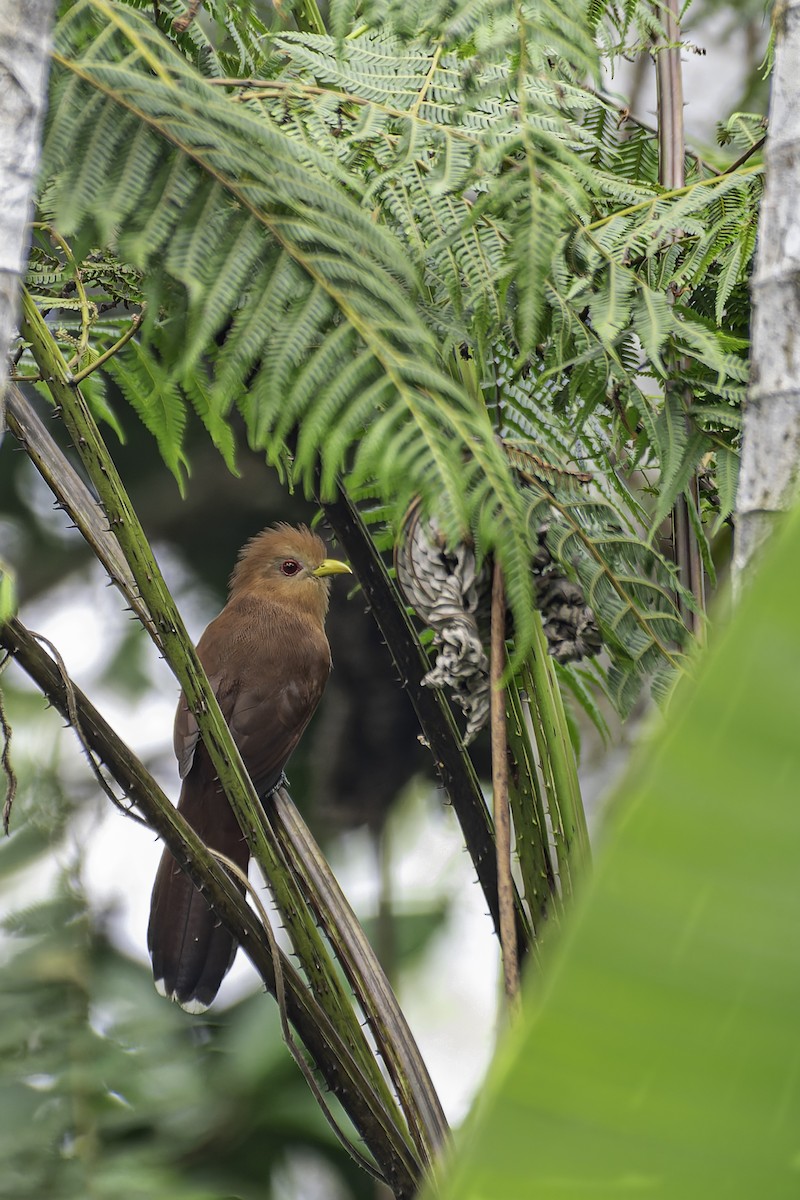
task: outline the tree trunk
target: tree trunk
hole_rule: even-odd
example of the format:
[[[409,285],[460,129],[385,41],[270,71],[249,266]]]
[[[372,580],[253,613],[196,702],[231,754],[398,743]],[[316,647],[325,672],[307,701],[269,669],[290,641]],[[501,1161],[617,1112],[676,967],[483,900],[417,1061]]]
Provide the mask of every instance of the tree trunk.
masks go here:
[[[766,189],[761,213],[756,267],[753,281],[752,366],[750,391],[744,415],[743,447],[737,500],[734,578],[738,587],[754,553],[796,495],[800,444],[800,212],[797,199],[800,192],[800,0],[791,0],[775,9],[777,28],[769,130],[766,148]]]
[[[0,363],[5,363],[16,325],[18,282],[26,261],[28,242],[27,229],[39,159],[39,132],[46,92],[53,4],[52,0],[0,0]],[[4,428],[4,398],[6,386],[5,365],[0,370],[0,437]]]

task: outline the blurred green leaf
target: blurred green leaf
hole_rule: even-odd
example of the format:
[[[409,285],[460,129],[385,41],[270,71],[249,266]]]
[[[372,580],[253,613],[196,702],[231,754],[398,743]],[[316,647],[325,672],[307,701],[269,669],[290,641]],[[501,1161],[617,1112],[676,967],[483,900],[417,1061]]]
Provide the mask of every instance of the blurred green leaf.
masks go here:
[[[449,900],[443,899],[427,907],[405,912],[396,912],[392,914],[393,933],[396,959],[405,969],[426,950],[432,937],[443,928],[448,915],[449,907]],[[379,923],[375,917],[362,920],[363,927],[371,943],[377,946]]]
[[[777,1200],[800,1194],[800,1075],[798,1071],[798,999],[800,995],[800,806],[797,792],[800,775],[800,630],[796,598],[800,582],[800,510],[771,549],[729,627],[703,663],[698,681],[677,690],[664,731],[637,758],[623,786],[597,870],[564,941],[551,947],[547,977],[529,988],[525,1016],[507,1042],[442,1193],[443,1200],[471,1198],[610,1200],[639,1195],[677,1200],[750,1200],[758,1195]]]
[[[16,592],[14,572],[0,559],[0,624],[8,619],[16,610]]]

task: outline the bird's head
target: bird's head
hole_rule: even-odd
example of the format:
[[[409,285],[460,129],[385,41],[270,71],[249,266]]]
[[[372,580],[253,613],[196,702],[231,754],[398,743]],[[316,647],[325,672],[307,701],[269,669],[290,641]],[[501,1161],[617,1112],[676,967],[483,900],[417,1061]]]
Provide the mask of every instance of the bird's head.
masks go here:
[[[282,523],[264,530],[249,541],[241,551],[230,581],[231,596],[248,590],[268,595],[277,602],[305,609],[323,620],[327,611],[330,575],[352,573],[350,567],[343,562],[326,557],[326,548],[322,540],[305,526],[295,527]]]

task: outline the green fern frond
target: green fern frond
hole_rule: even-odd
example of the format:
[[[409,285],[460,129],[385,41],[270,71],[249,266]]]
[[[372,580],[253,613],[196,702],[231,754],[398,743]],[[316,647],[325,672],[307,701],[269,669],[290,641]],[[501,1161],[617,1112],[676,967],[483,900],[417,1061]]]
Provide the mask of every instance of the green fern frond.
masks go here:
[[[735,508],[739,469],[739,456],[730,448],[720,446],[715,451],[716,479],[719,507],[719,511],[713,532],[715,535],[733,512]]]
[[[740,408],[729,405],[704,404],[693,406],[688,410],[689,414],[701,427],[715,430],[724,429],[740,431],[743,424],[743,417]],[[743,389],[736,397],[737,401],[743,401],[745,393]]]
[[[229,471],[235,475],[239,474],[236,464],[236,448],[234,434],[228,419],[230,404],[220,403],[218,397],[199,372],[192,372],[184,378],[182,387],[207,431],[214,445],[220,453]]]
[[[685,439],[680,453],[671,455],[669,475],[660,477],[658,500],[653,513],[652,520],[654,528],[667,517],[679,497],[688,489],[690,481],[697,471],[704,456],[711,444],[706,436],[698,429],[693,429]]]
[[[163,459],[173,474],[182,493],[189,462],[182,449],[183,434],[186,422],[186,406],[178,384],[171,372],[159,362],[153,351],[136,341],[131,341],[119,354],[110,359],[106,368],[131,406],[156,440]]]
[[[621,715],[625,715],[646,681],[657,688],[683,669],[681,647],[687,634],[672,595],[678,587],[674,569],[654,549],[621,528],[616,511],[605,502],[591,496],[561,500],[556,492],[534,491],[530,501],[529,519],[538,526],[547,525],[547,543],[553,556],[565,572],[580,583],[587,603],[595,613],[612,665],[609,674],[609,692]]]
[[[162,32],[201,73],[208,76],[247,75],[258,76],[265,60],[265,36],[270,32],[258,15],[257,6],[250,0],[203,0],[203,18],[189,21],[185,28],[176,27],[176,22],[186,17],[187,7],[186,0],[159,0],[158,13],[158,26]],[[147,13],[153,9],[151,0],[125,0],[126,5]]]
[[[526,502],[494,434],[502,432],[558,468],[575,462],[595,475],[596,501],[608,504],[622,528],[646,542],[653,525],[630,492],[624,468],[658,469],[665,495],[677,494],[700,456],[721,446],[735,454],[734,422],[720,419],[746,385],[744,305],[761,182],[757,167],[713,178],[699,160],[687,158],[687,187],[671,194],[658,187],[655,138],[583,85],[598,60],[580,5],[546,1],[395,6],[376,0],[366,17],[373,28],[351,37],[355,5],[340,3],[332,36],[283,32],[270,41],[249,36],[243,9],[216,1],[208,9],[227,34],[216,42],[205,27],[178,36],[148,8],[112,0],[78,0],[59,22],[42,204],[83,255],[91,247],[113,252],[140,270],[148,307],[140,349],[164,374],[163,414],[148,415],[174,470],[182,470],[180,412],[188,396],[230,463],[234,452],[223,426],[233,403],[244,415],[249,440],[282,467],[291,449],[296,477],[308,488],[320,472],[326,491],[340,472],[353,484],[378,479],[396,517],[409,497],[420,493],[454,539],[470,531],[487,551],[507,539],[506,582],[517,606],[532,595],[522,564],[531,554]],[[619,16],[652,33],[659,23],[633,0]],[[667,381],[673,396],[687,388],[680,415],[661,400]],[[610,9],[597,7],[595,29],[612,30]],[[248,79],[227,79],[246,66]]]
[[[414,267],[395,237],[360,208],[349,181],[331,154],[289,134],[262,112],[259,116],[204,83],[143,20],[117,9],[115,28],[86,43],[81,22],[108,5],[93,0],[72,11],[59,30],[57,57],[65,71],[108,100],[103,107],[104,126],[116,122],[115,148],[133,116],[159,140],[164,182],[183,198],[184,213],[164,205],[161,194],[134,170],[122,213],[105,210],[101,225],[87,186],[68,210],[67,232],[113,236],[112,229],[135,212],[134,224],[122,235],[170,312],[169,330],[181,331],[177,356],[154,320],[147,331],[165,357],[157,359],[142,347],[131,351],[145,398],[139,409],[177,475],[185,462],[180,446],[183,412],[177,383],[188,379],[207,343],[232,316],[232,348],[217,355],[227,387],[221,393],[213,381],[199,402],[204,413],[225,411],[228,386],[252,373],[243,406],[252,442],[279,456],[289,413],[306,432],[298,444],[298,470],[308,486],[319,459],[327,482],[340,470],[352,470],[356,479],[379,474],[401,508],[414,491],[448,516],[451,536],[475,524],[496,545],[510,522],[518,532],[506,539],[508,587],[518,606],[531,595],[525,560],[522,511],[513,481],[485,417],[440,366],[440,348],[415,307],[420,288]],[[258,299],[248,293],[245,278],[251,271],[266,284],[287,257],[303,284],[279,314],[280,340],[263,327],[260,347],[246,311]],[[332,373],[326,386],[312,392],[302,368],[311,350]],[[464,493],[463,448],[469,447],[481,466],[474,478],[492,481]],[[67,194],[71,164],[50,144],[45,159]],[[488,277],[479,246],[468,267],[474,276]],[[372,422],[351,457],[349,438],[372,417]],[[88,157],[82,168],[89,177],[94,167],[92,135],[86,130]],[[454,222],[452,234],[435,223],[430,227],[441,241],[460,236]],[[127,359],[114,366],[124,389]],[[324,437],[338,421],[347,435]],[[370,413],[361,396],[364,390],[377,410]],[[519,627],[523,637],[527,618],[519,612]]]

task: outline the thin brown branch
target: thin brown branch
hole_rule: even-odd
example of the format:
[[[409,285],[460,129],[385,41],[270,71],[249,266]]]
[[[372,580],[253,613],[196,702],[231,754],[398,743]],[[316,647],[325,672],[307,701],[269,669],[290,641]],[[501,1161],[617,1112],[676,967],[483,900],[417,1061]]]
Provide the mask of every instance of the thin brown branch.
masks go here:
[[[734,172],[744,165],[751,157],[762,150],[766,143],[766,134],[746,149],[736,160],[724,169],[724,172],[719,172],[719,174],[729,174]]]
[[[6,782],[6,792],[3,805],[2,818],[4,832],[8,836],[12,810],[17,788],[17,777],[11,759],[11,749],[12,729],[6,714],[2,691],[0,689],[0,733],[3,739],[3,748],[0,757],[0,763]],[[0,670],[4,669],[9,659],[7,654],[0,664]]]
[[[140,312],[134,315],[129,326],[117,341],[97,358],[81,371],[72,374],[70,383],[74,386],[80,383],[89,375],[102,366],[118,353],[136,333],[140,325],[147,307],[143,306]]]
[[[659,47],[656,53],[657,94],[658,104],[659,172],[659,182],[666,188],[682,188],[685,184],[685,141],[683,115],[683,94],[678,0],[659,0],[658,8],[665,25],[666,44]]]
[[[490,670],[491,692],[491,712],[490,716],[492,759],[493,809],[495,829],[499,911],[504,985],[509,1006],[513,1012],[519,1004],[520,978],[514,907],[515,888],[511,871],[511,831],[509,795],[508,745],[506,724],[504,675],[506,664],[505,642],[506,634],[506,606],[503,576],[500,562],[495,560],[493,576],[491,611],[491,657]]]

